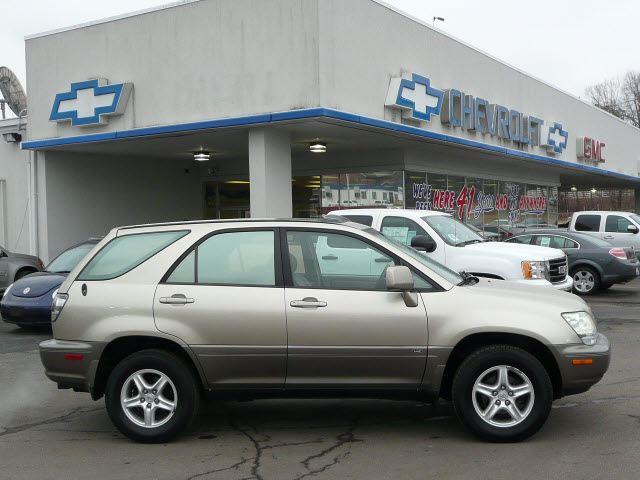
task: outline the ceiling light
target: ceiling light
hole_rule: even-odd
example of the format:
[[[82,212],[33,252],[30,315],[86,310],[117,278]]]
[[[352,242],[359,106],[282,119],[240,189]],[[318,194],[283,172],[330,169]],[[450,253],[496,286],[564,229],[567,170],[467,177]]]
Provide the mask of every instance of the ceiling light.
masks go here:
[[[595,187],[591,189],[590,192],[593,193],[597,193],[597,189]]]
[[[576,186],[572,186],[571,189],[572,192],[576,192],[578,190]]]
[[[210,153],[207,151],[197,151],[199,152],[194,152],[194,160],[200,162],[209,161],[210,159]]]
[[[226,181],[225,184],[237,184],[239,185],[250,184],[250,182],[245,180],[228,180],[230,181]]]
[[[325,142],[315,141],[311,143],[310,144],[310,152],[315,153],[324,153],[327,151],[327,147]]]

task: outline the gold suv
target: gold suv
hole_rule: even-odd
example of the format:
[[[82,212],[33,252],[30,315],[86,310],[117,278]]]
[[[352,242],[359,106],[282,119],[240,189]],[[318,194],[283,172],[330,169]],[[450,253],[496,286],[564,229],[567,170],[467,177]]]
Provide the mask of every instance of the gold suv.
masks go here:
[[[39,344],[46,375],[60,387],[89,392],[96,401],[104,395],[107,411],[117,429],[137,441],[164,442],[179,433],[192,421],[205,394],[288,395],[302,391],[338,395],[409,395],[429,400],[441,397],[452,400],[458,417],[472,432],[490,441],[518,441],[535,433],[547,419],[553,399],[587,390],[603,376],[609,365],[609,342],[598,332],[590,307],[578,296],[544,287],[534,289],[514,283],[461,275],[366,226],[339,220],[255,220],[192,222],[114,228],[71,273],[60,288],[52,306],[53,338]]]

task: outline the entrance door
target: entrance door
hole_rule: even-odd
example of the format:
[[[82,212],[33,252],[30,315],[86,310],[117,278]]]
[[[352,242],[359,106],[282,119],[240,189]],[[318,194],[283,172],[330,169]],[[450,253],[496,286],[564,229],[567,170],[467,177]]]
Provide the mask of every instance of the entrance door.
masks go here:
[[[285,263],[288,256],[288,285],[284,292],[288,331],[288,354],[286,387],[291,388],[326,388],[381,387],[414,388],[419,385],[425,366],[427,349],[427,318],[424,304],[414,308],[406,306],[399,293],[386,291],[385,271],[387,266],[396,264],[394,258],[360,238],[345,234],[319,230],[289,229],[286,234]]]
[[[275,241],[277,231],[267,228],[218,231],[194,247],[157,287],[154,303],[154,315],[158,329],[181,339],[191,347],[200,360],[209,384],[217,388],[283,388],[285,375],[287,338],[279,248]]]

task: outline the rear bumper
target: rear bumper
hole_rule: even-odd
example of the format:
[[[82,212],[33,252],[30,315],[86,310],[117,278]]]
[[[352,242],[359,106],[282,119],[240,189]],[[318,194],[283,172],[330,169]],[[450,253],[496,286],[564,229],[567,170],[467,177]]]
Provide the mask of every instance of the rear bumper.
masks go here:
[[[598,334],[596,343],[592,345],[577,344],[553,346],[553,352],[559,367],[560,372],[562,379],[562,396],[570,395],[585,392],[602,378],[608,369],[610,362],[610,344],[607,338],[603,334]],[[593,364],[587,365],[573,365],[572,361],[577,359],[591,359]]]
[[[64,389],[71,388],[76,391],[91,392],[100,357],[105,345],[100,342],[81,342],[50,339],[40,343],[39,348],[41,360],[45,369],[45,373],[48,378],[57,383],[58,388]]]
[[[614,271],[602,276],[602,282],[606,284],[610,284],[623,283],[630,281],[636,278],[640,273],[640,263],[636,262],[632,263],[617,265]]]

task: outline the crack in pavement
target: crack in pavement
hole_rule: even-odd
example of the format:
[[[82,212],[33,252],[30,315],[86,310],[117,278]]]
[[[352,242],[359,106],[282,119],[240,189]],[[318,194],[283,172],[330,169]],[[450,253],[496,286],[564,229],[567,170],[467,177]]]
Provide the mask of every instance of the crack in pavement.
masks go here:
[[[326,471],[339,463],[343,459],[351,453],[348,451],[337,455],[328,463],[326,463],[318,468],[314,469],[310,466],[312,461],[321,458],[334,451],[346,445],[357,442],[363,442],[363,440],[355,438],[354,432],[357,422],[353,422],[355,423],[346,431],[340,434],[336,438],[337,442],[317,453],[307,457],[300,462],[307,470],[307,472],[295,478],[294,480],[300,480],[306,477],[310,477]]]
[[[68,412],[59,416],[36,422],[28,423],[12,427],[8,427],[1,431],[0,432],[0,437],[17,433],[28,430],[35,427],[61,422],[64,422],[80,414],[102,410],[102,408],[88,408],[78,407]]]
[[[191,480],[205,476],[225,471],[233,470],[238,468],[249,461],[249,459],[242,457],[242,460],[232,465],[225,467],[215,469],[189,476],[186,480]]]

